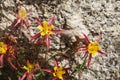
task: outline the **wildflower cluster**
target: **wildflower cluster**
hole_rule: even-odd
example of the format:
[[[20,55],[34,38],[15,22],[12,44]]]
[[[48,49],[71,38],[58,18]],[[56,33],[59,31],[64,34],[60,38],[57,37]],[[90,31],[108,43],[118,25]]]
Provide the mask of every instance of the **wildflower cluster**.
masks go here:
[[[37,53],[36,57],[37,55],[38,57],[38,53],[40,53],[37,47],[38,46],[39,48],[39,45],[45,45],[46,49],[46,55],[50,52],[51,38],[55,38],[52,36],[58,34],[63,34],[67,31],[65,30],[54,30],[55,26],[53,24],[54,19],[55,21],[55,16],[54,16],[47,22],[45,19],[42,23],[41,20],[39,18],[35,17],[34,18],[38,25],[36,28],[40,31],[31,37],[30,42],[28,43],[27,42],[23,44],[28,44],[29,47],[28,47],[30,51],[27,51],[27,48],[23,46],[20,45],[21,39],[19,38],[15,39],[15,35],[12,35],[11,33],[1,39],[0,44],[0,67],[3,67],[4,63],[3,64],[4,59],[6,60],[15,71],[20,73],[22,74],[18,74],[18,80],[34,80],[35,79],[37,74],[42,77],[45,77],[47,74],[53,77],[52,80],[56,80],[58,79],[63,80],[68,79],[73,80],[69,77],[72,77],[75,72],[81,72],[85,69],[87,69],[89,68],[92,57],[97,55],[97,53],[101,53],[99,54],[104,55],[106,54],[102,51],[100,46],[99,43],[101,41],[102,35],[100,35],[100,36],[96,41],[92,42],[88,39],[87,35],[83,33],[80,33],[84,36],[83,40],[82,40],[78,42],[82,42],[82,45],[78,46],[77,45],[78,49],[75,51],[73,50],[72,49],[70,54],[66,54],[67,52],[63,54],[64,55],[60,57],[67,56],[67,58],[70,58],[70,55],[77,55],[82,54],[84,55],[82,63],[80,63],[74,67],[70,66],[72,65],[66,64],[68,65],[67,69],[64,65],[59,66],[60,61],[58,61],[59,59],[54,56],[54,67],[48,67],[50,68],[44,67],[46,65],[40,65],[42,62],[39,63],[39,59],[35,59],[30,57],[31,54],[33,54]],[[18,28],[18,30],[21,30],[25,25],[27,29],[30,27],[27,14],[32,10],[27,11],[24,7],[19,7],[18,10],[18,14],[13,13],[16,18],[12,24],[11,27],[14,28]],[[51,59],[47,59],[47,62],[43,64],[51,63],[50,62],[50,60],[53,58],[50,55]],[[20,55],[24,56],[26,57],[19,57]],[[34,47],[34,44],[38,44],[36,45]],[[31,52],[35,52],[34,53],[30,53]],[[27,54],[28,54],[30,55],[28,56]],[[22,64],[24,63],[25,65]],[[74,47],[76,47],[75,45]],[[22,49],[22,53],[21,51]],[[26,52],[30,52],[28,53]],[[43,74],[44,72],[44,76]]]

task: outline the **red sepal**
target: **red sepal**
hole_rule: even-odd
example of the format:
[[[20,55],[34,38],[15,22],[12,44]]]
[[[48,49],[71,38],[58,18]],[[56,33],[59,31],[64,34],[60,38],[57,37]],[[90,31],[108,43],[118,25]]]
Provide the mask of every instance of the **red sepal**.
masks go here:
[[[90,44],[90,42],[87,36],[85,35],[87,34],[81,33],[83,34],[85,38],[85,42],[88,44]]]
[[[55,18],[55,16],[53,16],[48,23],[48,26],[52,25],[53,22]]]
[[[47,35],[45,41],[47,48],[48,51],[50,47],[50,40]]]
[[[96,41],[99,43],[100,42],[102,38],[102,34],[100,34],[98,39]]]
[[[0,67],[4,66],[3,65],[3,61],[4,55],[1,55],[0,58]]]
[[[39,37],[40,35],[40,33],[38,33],[34,35],[30,40],[30,42]]]
[[[52,30],[52,32],[60,34],[60,33],[64,33],[66,31],[64,30]]]
[[[54,71],[46,69],[42,69],[42,71],[50,73],[54,73],[52,72]]]
[[[34,74],[32,73],[28,73],[27,78],[27,80],[32,80],[34,76]]]
[[[33,18],[37,21],[37,22],[39,25],[43,26],[43,23],[36,17]]]
[[[56,80],[56,77],[53,77],[52,80]]]
[[[98,51],[100,54],[105,56],[106,55],[103,51],[99,50]]]
[[[90,54],[88,58],[87,68],[89,68],[92,57],[92,54]]]
[[[24,80],[26,77],[28,73],[29,72],[25,72],[21,79],[19,80]]]
[[[58,66],[58,62],[55,58],[54,63],[54,64],[57,68]]]
[[[17,69],[13,64],[10,59],[11,58],[7,58],[8,63],[10,64],[13,69],[17,70]]]

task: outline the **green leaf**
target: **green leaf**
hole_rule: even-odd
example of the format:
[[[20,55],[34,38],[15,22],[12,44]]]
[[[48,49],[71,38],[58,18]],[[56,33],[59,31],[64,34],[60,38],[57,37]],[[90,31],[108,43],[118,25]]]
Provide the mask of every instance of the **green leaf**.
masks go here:
[[[42,74],[40,73],[34,75],[36,76],[34,77],[38,77]]]
[[[18,71],[18,73],[17,71],[18,75],[22,76],[24,74],[22,72]]]

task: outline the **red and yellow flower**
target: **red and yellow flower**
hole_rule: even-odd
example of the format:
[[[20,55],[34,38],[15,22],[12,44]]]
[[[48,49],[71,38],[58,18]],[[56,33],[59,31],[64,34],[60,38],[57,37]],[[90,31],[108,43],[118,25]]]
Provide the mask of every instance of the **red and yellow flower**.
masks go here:
[[[39,69],[39,67],[38,63],[34,64],[36,63],[30,63],[28,59],[27,61],[27,65],[22,67],[25,71],[26,69],[26,71],[21,78],[19,76],[19,80],[27,80],[25,79],[29,80],[32,80],[34,76],[34,72]]]
[[[106,54],[102,51],[101,50],[101,46],[100,48],[99,43],[101,39],[102,35],[100,35],[99,39],[91,43],[87,36],[83,33],[83,34],[85,38],[86,39],[84,39],[87,44],[87,46],[82,47],[75,53],[79,53],[84,52],[84,53],[88,52],[89,56],[88,58],[87,67],[89,67],[92,57],[93,56],[95,56],[99,53],[103,55],[104,55]]]
[[[14,54],[14,47],[10,45],[3,42],[0,42],[0,66],[3,66],[3,62],[4,58],[6,59],[11,66],[12,68],[17,69],[12,63],[10,59],[10,55],[13,59],[17,59],[16,58]]]
[[[27,11],[24,7],[19,7],[18,10],[18,14],[13,13],[15,14],[14,15],[16,18],[12,24],[12,26],[13,28],[18,27],[21,29],[23,26],[24,25],[28,28],[29,27],[28,20],[27,16],[30,11],[31,10]]]
[[[51,80],[56,80],[57,78],[63,80],[65,80],[63,76],[67,73],[67,70],[71,69],[69,68],[65,68],[62,66],[58,66],[58,64],[57,60],[54,60],[54,64],[55,66],[53,70],[45,69],[41,69],[44,71],[52,74],[53,75],[53,79]]]
[[[41,36],[42,36],[42,39],[36,42],[36,44],[41,44],[39,43],[45,42],[45,43],[47,47],[47,51],[49,49],[50,45],[50,39],[51,35],[53,35],[55,33],[61,33],[65,31],[63,30],[52,30],[54,29],[54,25],[52,25],[53,22],[55,17],[53,16],[50,20],[49,22],[45,21],[43,21],[43,23],[37,18],[35,18],[35,19],[39,25],[38,26],[37,28],[41,31],[40,32],[36,34],[32,37],[30,41],[34,40]]]

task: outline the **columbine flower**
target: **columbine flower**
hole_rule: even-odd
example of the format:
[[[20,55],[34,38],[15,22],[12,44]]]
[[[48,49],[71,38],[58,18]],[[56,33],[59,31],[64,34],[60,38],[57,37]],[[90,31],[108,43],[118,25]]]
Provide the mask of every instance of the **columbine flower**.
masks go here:
[[[27,65],[22,67],[24,68],[22,69],[26,70],[26,71],[21,78],[18,79],[21,80],[26,80],[27,77],[27,80],[32,80],[34,76],[34,72],[39,69],[39,65],[38,64],[30,63],[27,59]]]
[[[102,36],[100,35],[99,39],[91,43],[87,36],[83,33],[84,37],[85,37],[85,41],[87,44],[87,46],[82,47],[75,53],[79,53],[84,52],[84,53],[88,52],[89,54],[88,60],[87,67],[89,67],[92,57],[93,56],[95,56],[99,53],[103,55],[105,55],[105,53],[101,51],[101,46],[100,48],[99,43],[100,41]]]
[[[14,50],[13,46],[12,46],[8,44],[3,43],[5,42],[0,42],[0,66],[3,66],[3,62],[4,58],[6,59],[11,66],[12,68],[17,69],[12,63],[10,59],[10,56],[15,59],[16,59],[15,55],[14,54]]]
[[[38,30],[39,28],[40,32],[33,36],[31,40],[30,41],[34,40],[41,36],[42,36],[42,39],[36,42],[36,44],[42,43],[43,40],[46,44],[48,50],[50,46],[50,36],[54,34],[55,33],[61,33],[65,31],[63,30],[54,30],[53,31],[54,27],[52,24],[54,20],[55,17],[53,16],[50,20],[49,22],[45,21],[43,21],[43,23],[37,18],[35,18],[37,22],[39,25],[38,26]]]
[[[43,69],[42,70],[46,72],[50,73],[54,76],[52,80],[56,80],[57,78],[63,80],[65,80],[63,76],[67,73],[67,70],[71,69],[69,68],[63,68],[62,66],[58,66],[58,64],[57,60],[54,60],[54,64],[55,66],[53,70]]]
[[[16,18],[13,23],[12,26],[14,29],[16,27],[20,27],[20,30],[22,28],[25,23],[25,26],[28,28],[29,27],[27,15],[30,11],[31,10],[27,11],[26,10],[24,7],[20,7],[19,9],[18,7],[18,14],[13,13],[15,14],[14,15]]]

